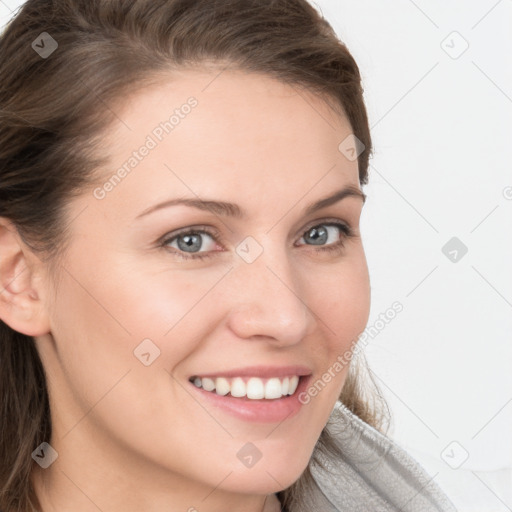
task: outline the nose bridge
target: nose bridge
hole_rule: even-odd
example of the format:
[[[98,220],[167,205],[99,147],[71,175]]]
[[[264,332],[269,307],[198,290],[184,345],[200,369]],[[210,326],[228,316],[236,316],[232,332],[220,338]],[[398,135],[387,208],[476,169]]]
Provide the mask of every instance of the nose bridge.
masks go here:
[[[240,257],[231,275],[236,301],[231,310],[230,325],[239,337],[246,338],[257,336],[271,337],[283,344],[291,344],[296,343],[306,336],[313,320],[305,297],[301,297],[300,276],[295,271],[284,247],[271,247],[270,237],[264,248],[260,244],[256,245],[254,239],[242,242],[236,249]]]

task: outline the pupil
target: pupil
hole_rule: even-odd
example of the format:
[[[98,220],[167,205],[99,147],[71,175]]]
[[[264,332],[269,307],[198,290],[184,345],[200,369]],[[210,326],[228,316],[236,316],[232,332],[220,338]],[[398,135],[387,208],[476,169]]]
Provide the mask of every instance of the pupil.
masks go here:
[[[187,249],[194,248],[198,250],[200,249],[201,245],[200,239],[198,235],[185,235],[179,238],[178,239],[178,245],[181,250]],[[182,244],[181,240],[185,241]]]
[[[318,228],[312,228],[309,233],[313,233],[313,236],[309,237],[312,242],[317,245],[320,245],[326,241],[326,229],[324,228],[316,229]]]

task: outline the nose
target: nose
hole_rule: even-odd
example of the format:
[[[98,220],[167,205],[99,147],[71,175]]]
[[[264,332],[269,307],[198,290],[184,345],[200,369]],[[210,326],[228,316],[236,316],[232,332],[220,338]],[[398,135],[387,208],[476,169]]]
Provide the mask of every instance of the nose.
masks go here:
[[[307,299],[304,295],[306,287],[301,287],[302,276],[290,264],[284,252],[278,257],[271,257],[266,250],[253,262],[240,261],[230,274],[229,294],[230,298],[228,324],[232,331],[241,339],[264,338],[278,345],[291,345],[301,342],[314,328],[316,319],[309,307]]]

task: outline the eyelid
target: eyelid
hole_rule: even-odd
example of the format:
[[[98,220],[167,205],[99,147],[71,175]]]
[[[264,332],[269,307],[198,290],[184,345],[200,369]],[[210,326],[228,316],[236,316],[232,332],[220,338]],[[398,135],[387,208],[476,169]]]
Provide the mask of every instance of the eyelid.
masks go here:
[[[168,243],[181,235],[187,234],[192,232],[194,233],[205,234],[213,238],[217,242],[222,245],[225,245],[225,240],[223,237],[221,232],[216,228],[212,226],[206,225],[191,225],[165,234],[157,241],[158,245],[164,245]]]
[[[352,230],[351,224],[343,219],[333,217],[331,218],[321,218],[310,222],[303,228],[298,232],[303,234],[303,233],[316,226],[320,224],[341,224],[345,226],[349,229]]]

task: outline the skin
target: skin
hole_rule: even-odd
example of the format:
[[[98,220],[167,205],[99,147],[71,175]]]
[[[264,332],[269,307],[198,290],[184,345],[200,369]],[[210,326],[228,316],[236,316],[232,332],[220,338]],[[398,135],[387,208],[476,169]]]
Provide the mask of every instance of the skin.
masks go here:
[[[48,376],[53,428],[50,444],[59,455],[47,470],[34,464],[33,482],[44,511],[144,511],[255,512],[279,510],[275,493],[293,484],[302,473],[346,379],[346,366],[297,415],[280,423],[252,423],[235,418],[203,401],[194,400],[186,389],[189,376],[257,364],[306,364],[316,381],[365,329],[370,309],[369,275],[359,228],[363,200],[350,196],[307,217],[303,212],[308,205],[348,185],[359,188],[357,161],[349,161],[337,147],[351,132],[349,122],[312,93],[299,90],[267,76],[231,70],[203,69],[190,69],[137,93],[116,112],[119,118],[104,136],[104,147],[112,164],[102,170],[107,180],[167,115],[193,95],[199,103],[103,200],[94,197],[92,188],[71,201],[67,215],[72,239],[55,279],[37,256],[29,250],[6,219],[1,219],[1,319],[17,331],[33,336]],[[204,260],[183,260],[171,252],[180,252],[176,240],[166,248],[157,246],[162,236],[196,225],[207,225],[221,233],[222,242],[203,234],[201,251],[213,256]],[[184,206],[173,206],[134,220],[145,208],[181,195],[234,202],[247,212],[247,220],[230,218]],[[312,226],[327,226],[329,235],[323,246],[334,244],[345,235],[325,220],[346,222],[355,233],[339,252],[314,252],[320,247],[302,237]],[[162,352],[150,366],[144,366],[133,354],[134,349],[148,337]],[[248,265],[234,250],[249,235],[264,249],[256,260]],[[246,442],[253,442],[263,454],[258,463],[247,469],[235,455]]]

